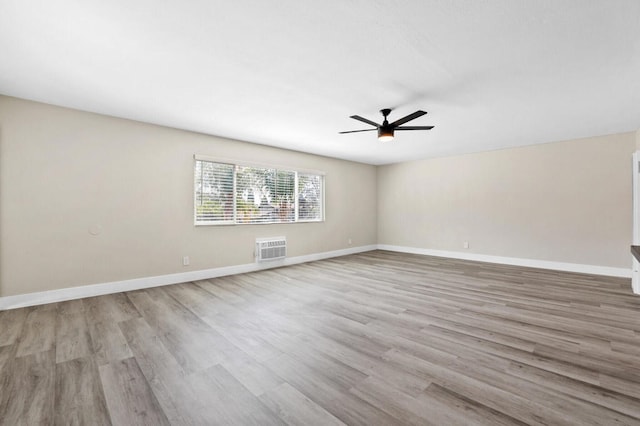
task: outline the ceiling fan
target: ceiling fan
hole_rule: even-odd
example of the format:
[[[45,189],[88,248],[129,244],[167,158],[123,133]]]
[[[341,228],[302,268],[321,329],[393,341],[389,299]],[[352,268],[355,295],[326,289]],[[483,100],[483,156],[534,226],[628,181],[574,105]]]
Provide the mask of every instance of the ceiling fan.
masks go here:
[[[388,122],[387,117],[390,113],[392,109],[382,109],[380,111],[384,118],[383,124],[378,124],[372,121],[357,115],[349,116],[352,118],[371,125],[375,127],[374,129],[355,130],[339,132],[341,134],[371,131],[378,130],[378,139],[383,142],[390,141],[394,138],[394,132],[397,130],[430,130],[435,126],[402,126],[402,125],[423,115],[428,113],[425,111],[419,110],[395,121],[391,123]]]

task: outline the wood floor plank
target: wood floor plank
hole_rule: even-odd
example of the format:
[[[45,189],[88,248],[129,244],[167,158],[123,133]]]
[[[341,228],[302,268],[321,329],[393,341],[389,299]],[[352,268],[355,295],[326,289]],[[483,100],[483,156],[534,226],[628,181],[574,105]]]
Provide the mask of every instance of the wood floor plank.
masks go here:
[[[28,314],[21,334],[16,356],[20,357],[23,356],[45,351],[49,351],[55,347],[56,306],[44,305],[30,309]]]
[[[554,333],[550,330],[540,327],[536,327],[521,323],[502,321],[488,316],[474,315],[466,311],[461,311],[454,314],[441,314],[432,311],[428,313],[423,312],[407,311],[403,317],[420,319],[425,326],[436,325],[454,330],[467,327],[467,334],[476,335],[483,332],[485,341],[488,334],[494,342],[503,343],[509,340],[512,347],[532,352],[536,343],[542,343],[574,352],[579,352],[581,343],[587,339]],[[471,333],[469,326],[478,329]]]
[[[212,328],[229,342],[242,350],[256,360],[260,362],[279,357],[282,353],[274,345],[255,333],[242,327],[232,325],[224,327],[219,324],[213,323]]]
[[[563,413],[556,411],[544,405],[542,401],[530,400],[502,389],[494,384],[485,382],[438,365],[392,350],[388,355],[401,362],[423,370],[428,374],[434,377],[434,382],[444,388],[465,396],[477,402],[518,420],[530,424],[543,425],[548,424],[567,425],[573,423]]]
[[[121,322],[140,317],[140,314],[128,298],[125,293],[118,293],[101,296],[82,299],[82,301],[87,318],[91,318],[97,321],[106,321]]]
[[[426,404],[431,404],[437,401],[440,405],[440,411],[457,413],[459,417],[455,420],[461,421],[465,424],[496,426],[500,425],[505,426],[525,425],[527,424],[481,404],[473,400],[450,391],[433,382],[418,399],[424,398]]]
[[[251,393],[225,369],[218,365],[208,369],[201,375],[190,376],[190,384],[196,394],[200,395],[200,402],[205,405],[201,410],[210,414],[206,418],[208,424],[217,423],[221,424],[256,425],[282,425],[286,424],[275,413],[270,410],[256,397]]]
[[[586,403],[580,398],[557,391],[551,387],[537,383],[512,375],[508,371],[500,371],[484,367],[474,366],[464,360],[460,360],[451,364],[449,368],[453,371],[494,386],[500,389],[525,398],[543,402],[546,408],[560,412],[567,411],[573,413],[572,416],[583,424],[603,425],[618,424],[628,424],[634,420],[625,415],[597,404]]]
[[[264,366],[239,349],[232,352],[227,352],[225,358],[221,364],[230,373],[255,396],[259,396],[281,385],[285,381],[279,377]]]
[[[48,351],[39,351],[32,354],[14,358],[11,362],[5,364],[5,368],[9,374],[5,375],[0,384],[0,424],[9,425],[54,424],[55,375],[56,367],[54,350]]]
[[[182,284],[167,286],[165,290],[172,297],[200,318],[213,317],[222,311],[225,304],[222,300],[211,293],[205,290],[195,283],[186,283]]]
[[[397,388],[410,395],[417,395],[426,389],[431,382],[431,377],[423,374],[415,375],[405,371],[398,366],[388,362],[383,358],[372,357],[362,353],[351,347],[338,343],[319,334],[314,334],[312,332],[310,337],[306,338],[307,343],[319,351],[334,358],[347,365],[363,373],[368,376],[372,376],[380,378],[392,384]]]
[[[11,362],[15,356],[16,350],[16,345],[7,345],[3,346],[0,346],[0,376],[3,372],[8,371],[8,366],[5,370],[5,366]]]
[[[403,392],[397,389],[391,384],[383,380],[376,377],[370,377],[351,389],[351,392],[358,397],[380,408],[396,419],[396,422],[413,425],[435,425],[439,424],[436,420],[431,417],[429,410],[426,406],[418,402],[414,397]]]
[[[82,299],[77,299],[73,300],[66,301],[58,302],[56,307],[59,315],[73,314],[77,313],[84,312],[85,308],[84,304]]]
[[[513,362],[508,369],[509,373],[515,376],[521,377],[531,382],[537,383],[544,386],[576,397],[594,404],[608,408],[627,415],[631,417],[637,417],[640,410],[640,399],[607,389],[603,387],[586,383],[555,373],[521,363]],[[627,387],[624,391],[630,391]]]
[[[347,425],[360,426],[386,426],[400,424],[397,418],[391,416],[376,406],[369,403],[359,398],[351,393],[346,393],[325,404],[324,407],[337,418]]]
[[[245,302],[243,298],[219,285],[217,279],[213,279],[211,280],[207,280],[203,283],[200,284],[214,295],[219,298],[228,303],[233,304],[241,304]]]
[[[468,425],[640,425],[640,297],[631,294],[629,279],[606,277],[381,251],[375,251],[238,275],[0,312],[0,424],[174,424],[227,424]]]
[[[55,371],[55,424],[59,425],[84,424],[94,424],[107,425],[111,424],[111,419],[104,396],[97,364],[91,356],[81,358],[74,358],[65,362],[57,363]]]
[[[92,355],[93,351],[93,345],[89,331],[89,328],[83,311],[68,313],[62,313],[60,309],[56,318],[56,362],[59,363],[75,359]]]
[[[96,359],[97,365],[105,365],[111,362],[118,361],[133,357],[133,354],[117,322],[108,321],[89,321],[89,331],[91,338]]]
[[[9,416],[8,414],[10,405],[9,404],[9,399],[12,394],[14,385],[15,373],[11,367],[14,361],[17,345],[12,345],[0,346],[0,424],[2,424],[2,419]]]
[[[19,308],[8,310],[0,311],[0,324],[2,325],[0,328],[0,346],[11,345],[15,343],[21,334],[28,312],[27,308]]]
[[[176,403],[175,395],[183,396],[180,386],[186,374],[176,359],[164,345],[145,320],[141,317],[122,322],[119,324],[138,365],[146,380],[156,397],[164,413],[172,424],[184,424],[190,422],[192,413],[180,410],[183,405]]]
[[[289,355],[341,386],[348,389],[367,377],[367,374],[347,365],[335,358],[329,355],[317,350],[311,345],[305,344],[305,342],[295,337],[286,339],[278,339],[270,338],[269,340],[283,352]]]
[[[490,358],[495,357],[508,361],[511,360],[525,363],[532,365],[572,377],[579,380],[594,384],[598,384],[599,376],[595,370],[558,359],[540,356],[529,352],[516,349],[481,339],[470,337],[466,335],[432,327],[421,330],[425,337],[434,342],[438,342],[442,347],[446,347],[453,352],[460,350],[464,350],[470,352],[469,358],[474,358],[474,352],[483,360],[488,359],[489,363],[495,362]]]
[[[223,360],[214,343],[214,331],[200,319],[165,293],[160,289],[156,289],[153,293],[157,300],[152,299],[147,291],[136,292],[130,295],[131,300],[144,318],[164,344],[178,361],[183,369],[189,372],[198,372],[217,364]]]
[[[137,363],[134,358],[128,358],[123,360],[104,365],[99,368],[99,372],[102,382],[107,403],[113,424],[120,425],[170,425],[169,421],[152,391]]]
[[[339,395],[348,391],[337,382],[319,373],[300,361],[286,354],[282,354],[280,357],[268,360],[265,364],[269,369],[315,402],[323,406],[331,401]]]
[[[82,307],[88,323],[89,332],[98,365],[105,365],[111,361],[123,360],[133,356],[118,324],[121,322],[140,317],[139,313],[124,293],[97,297],[82,299]]]
[[[599,374],[599,384],[604,388],[621,394],[630,396],[637,399],[640,399],[640,383],[632,378],[629,379],[618,377],[609,376],[605,374]],[[635,416],[640,418],[640,408]]]
[[[286,382],[279,386],[264,394],[260,397],[261,401],[289,425],[311,425],[344,426],[344,423],[338,419]]]

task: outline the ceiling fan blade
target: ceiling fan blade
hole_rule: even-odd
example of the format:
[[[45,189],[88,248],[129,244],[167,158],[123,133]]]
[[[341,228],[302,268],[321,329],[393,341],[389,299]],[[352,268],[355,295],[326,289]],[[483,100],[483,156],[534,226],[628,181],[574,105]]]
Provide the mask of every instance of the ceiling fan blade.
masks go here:
[[[393,130],[430,130],[435,127],[433,126],[404,126],[400,127],[397,127]]]
[[[357,115],[352,115],[354,116],[350,116],[350,118],[355,119],[360,121],[371,125],[376,127],[377,129],[379,126],[380,125],[372,121]]]
[[[340,134],[352,133],[361,132],[374,131],[378,129],[366,129],[364,130],[360,130],[348,131],[344,131],[338,133]]]
[[[415,112],[397,120],[389,125],[392,126],[399,126],[407,122],[415,119],[423,115],[427,114],[427,112],[425,111],[419,110]]]

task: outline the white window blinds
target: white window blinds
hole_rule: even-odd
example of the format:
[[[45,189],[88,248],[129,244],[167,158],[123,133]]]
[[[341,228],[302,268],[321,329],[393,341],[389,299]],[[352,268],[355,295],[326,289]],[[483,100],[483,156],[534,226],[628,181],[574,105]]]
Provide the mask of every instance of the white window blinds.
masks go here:
[[[233,223],[234,217],[234,165],[204,161],[196,161],[195,170],[195,223],[204,222]]]
[[[237,223],[270,223],[295,222],[295,172],[274,169],[236,166],[236,197]]]
[[[274,168],[234,165],[199,159],[195,161],[195,225],[212,224],[242,224],[285,223],[323,220],[323,175]]]
[[[322,206],[322,175],[303,174],[299,173],[298,176],[298,189],[297,193],[298,205],[298,217],[299,221],[313,221],[322,220],[323,215]]]

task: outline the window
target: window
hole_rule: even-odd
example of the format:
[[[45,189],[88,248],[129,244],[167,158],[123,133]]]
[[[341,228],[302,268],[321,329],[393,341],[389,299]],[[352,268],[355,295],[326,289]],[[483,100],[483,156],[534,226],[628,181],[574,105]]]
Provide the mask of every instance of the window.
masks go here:
[[[300,221],[312,220],[322,220],[322,186],[323,180],[321,175],[317,175],[298,173],[298,184],[297,197],[298,205],[297,216]]]
[[[195,166],[195,225],[220,224],[240,224],[285,223],[319,221],[323,221],[323,175],[319,173],[302,172],[265,167],[248,166],[218,162],[196,157]]]
[[[201,222],[233,223],[234,217],[234,166],[229,164],[216,163],[203,161],[196,161],[195,171],[196,183],[195,192],[196,196],[195,203],[195,217],[196,223]]]

